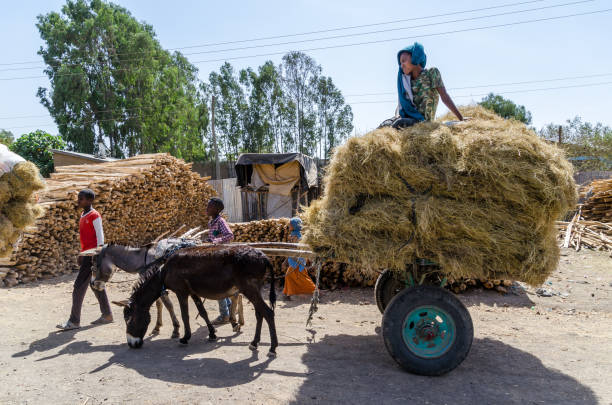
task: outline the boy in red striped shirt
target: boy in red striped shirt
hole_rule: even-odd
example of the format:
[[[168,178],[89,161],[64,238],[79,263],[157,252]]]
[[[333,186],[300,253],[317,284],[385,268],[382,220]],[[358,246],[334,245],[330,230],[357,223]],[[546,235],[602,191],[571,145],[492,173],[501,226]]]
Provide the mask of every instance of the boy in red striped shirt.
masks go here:
[[[83,209],[79,224],[79,229],[81,248],[81,252],[104,245],[104,236],[101,216],[92,206],[95,196],[94,192],[89,189],[84,189],[78,193],[78,206]],[[56,327],[62,330],[80,329],[80,318],[82,305],[84,297],[91,280],[92,274],[92,257],[88,257],[78,256],[78,262],[80,269],[75,281],[72,296],[72,308],[70,317],[68,321]],[[93,324],[103,324],[113,322],[112,314],[107,296],[105,290],[99,291],[92,288],[99,304],[102,316],[91,323]]]

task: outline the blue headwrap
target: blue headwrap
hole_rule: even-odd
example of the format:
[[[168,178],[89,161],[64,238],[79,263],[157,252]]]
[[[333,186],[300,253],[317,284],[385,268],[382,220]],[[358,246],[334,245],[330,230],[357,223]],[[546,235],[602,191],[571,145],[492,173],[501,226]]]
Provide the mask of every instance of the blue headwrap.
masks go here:
[[[301,219],[297,217],[293,217],[295,218],[291,218],[290,223],[293,229],[291,233],[292,236],[296,236],[299,240],[303,236],[301,235],[302,223]]]
[[[420,43],[416,42],[414,44],[403,49],[398,52],[397,57],[399,68],[397,79],[398,96],[400,105],[400,116],[404,118],[412,118],[418,121],[424,121],[425,119],[421,113],[416,108],[410,99],[406,97],[402,77],[403,73],[400,62],[400,57],[402,53],[407,52],[411,54],[411,62],[415,65],[421,65],[424,69],[426,65],[426,57],[423,46]]]
[[[293,217],[295,218],[291,218],[290,223],[293,229],[290,234],[291,235],[301,239],[302,235],[301,236],[302,223],[301,219],[297,217]],[[297,268],[301,273],[305,268],[306,264],[306,260],[303,258],[291,258],[287,258],[289,266],[293,268]]]

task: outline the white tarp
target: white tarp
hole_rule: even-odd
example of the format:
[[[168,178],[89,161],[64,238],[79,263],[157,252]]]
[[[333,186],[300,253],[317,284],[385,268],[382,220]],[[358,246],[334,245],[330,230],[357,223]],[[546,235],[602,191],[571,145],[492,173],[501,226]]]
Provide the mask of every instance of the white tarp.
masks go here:
[[[290,218],[292,215],[292,198],[289,194],[289,196],[268,193],[267,198],[267,218]]]
[[[22,157],[10,151],[6,145],[0,143],[0,176],[11,171],[14,166],[18,163],[25,161]]]

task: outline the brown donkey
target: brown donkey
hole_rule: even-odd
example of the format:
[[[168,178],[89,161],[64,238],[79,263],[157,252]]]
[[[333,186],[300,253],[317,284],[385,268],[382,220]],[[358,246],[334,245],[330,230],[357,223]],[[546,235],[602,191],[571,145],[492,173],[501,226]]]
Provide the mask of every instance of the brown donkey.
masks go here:
[[[128,301],[116,304],[124,306],[124,316],[126,323],[126,334],[128,345],[133,348],[141,347],[150,319],[149,309],[166,289],[173,291],[178,297],[184,328],[184,335],[179,341],[186,345],[191,337],[188,307],[188,300],[190,296],[209,329],[209,340],[216,340],[215,330],[210,321],[200,298],[217,300],[240,292],[254,305],[257,322],[255,336],[249,347],[255,351],[260,341],[262,321],[264,317],[269,326],[271,342],[269,356],[275,356],[278,343],[274,321],[274,305],[276,300],[274,271],[271,262],[262,252],[248,246],[221,246],[214,247],[196,247],[182,249],[168,259],[161,269],[154,267],[148,270],[136,284]],[[266,272],[269,268],[271,277],[269,298],[272,308],[266,304],[261,294]]]

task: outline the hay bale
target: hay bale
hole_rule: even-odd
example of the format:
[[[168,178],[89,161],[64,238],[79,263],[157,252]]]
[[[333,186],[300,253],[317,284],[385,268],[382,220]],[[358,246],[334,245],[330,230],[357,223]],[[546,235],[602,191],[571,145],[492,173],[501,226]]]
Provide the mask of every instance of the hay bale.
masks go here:
[[[1,214],[0,215],[0,240],[8,240],[10,236],[14,232],[14,228],[13,225],[9,219],[5,216]]]
[[[8,177],[4,174],[0,179],[0,210],[6,202],[10,200],[11,196],[11,192],[10,187],[8,181]]]
[[[566,161],[561,150],[539,138],[523,124],[512,120],[505,120],[479,107],[462,108],[464,115],[474,117],[471,121],[449,127],[438,122],[422,123],[401,131],[386,128],[373,131],[361,137],[353,138],[335,151],[324,181],[324,195],[305,212],[306,232],[303,240],[322,256],[358,265],[363,269],[386,268],[402,270],[416,258],[428,258],[440,264],[444,273],[454,278],[512,279],[534,284],[540,284],[557,265],[559,253],[556,241],[555,221],[575,204],[576,194],[571,165]]]
[[[3,208],[3,212],[15,228],[22,229],[34,223],[36,219],[41,218],[44,214],[44,210],[40,205],[21,200],[12,200]]]
[[[6,177],[10,187],[13,199],[28,199],[33,193],[42,189],[45,187],[44,181],[36,165],[31,162],[26,161],[15,165],[10,172],[6,173],[3,177]]]
[[[13,243],[18,239],[19,235],[19,231],[16,229],[14,227],[10,220],[4,215],[0,214],[0,257],[4,257],[8,256],[11,252]]]

